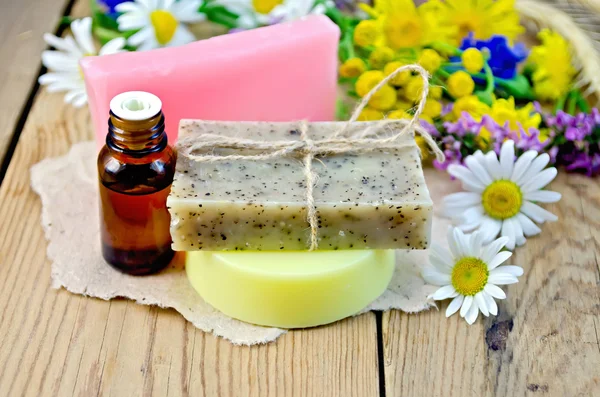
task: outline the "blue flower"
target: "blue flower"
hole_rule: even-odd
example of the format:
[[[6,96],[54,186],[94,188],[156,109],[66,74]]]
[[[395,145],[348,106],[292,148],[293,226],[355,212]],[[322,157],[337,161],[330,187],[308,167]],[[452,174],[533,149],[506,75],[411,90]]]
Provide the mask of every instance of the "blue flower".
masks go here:
[[[122,3],[124,3],[132,0],[97,0],[97,3],[99,7],[103,10],[105,14],[111,17],[117,19],[115,18],[119,15],[118,14],[115,9],[116,6]]]
[[[513,79],[517,73],[516,69],[518,64],[526,59],[528,55],[527,47],[522,43],[517,43],[511,48],[506,37],[501,35],[495,35],[487,40],[476,40],[471,32],[467,37],[463,39],[460,49],[464,50],[468,48],[474,47],[480,50],[487,49],[490,55],[488,63],[492,70],[494,76],[503,79]]]

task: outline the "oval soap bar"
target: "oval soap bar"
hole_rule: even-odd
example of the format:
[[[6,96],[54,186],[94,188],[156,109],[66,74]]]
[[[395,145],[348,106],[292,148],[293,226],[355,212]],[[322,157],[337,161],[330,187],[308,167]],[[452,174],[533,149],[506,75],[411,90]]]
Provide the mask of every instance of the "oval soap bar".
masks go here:
[[[355,251],[277,252],[219,252],[197,251],[186,252],[186,272],[192,285],[205,301],[228,316],[254,324],[284,328],[299,328],[316,326],[333,322],[357,313],[383,293],[390,281],[395,267],[395,250],[362,250]]]

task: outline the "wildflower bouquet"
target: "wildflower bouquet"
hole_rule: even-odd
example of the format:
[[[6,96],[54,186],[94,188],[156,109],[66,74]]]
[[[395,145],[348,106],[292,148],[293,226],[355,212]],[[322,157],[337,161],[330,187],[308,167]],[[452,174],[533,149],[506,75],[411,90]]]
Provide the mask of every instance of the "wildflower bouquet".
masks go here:
[[[550,153],[552,162],[565,165],[568,170],[584,171],[589,176],[600,173],[600,130],[597,126],[598,110],[591,109],[581,84],[576,84],[577,71],[569,42],[555,30],[543,29],[538,33],[536,45],[528,46],[520,40],[525,30],[519,20],[519,13],[514,0],[478,0],[466,2],[461,0],[430,0],[417,5],[411,0],[375,0],[373,6],[359,4],[368,17],[359,21],[345,15],[338,23],[344,30],[340,48],[341,65],[339,70],[342,83],[348,84],[350,96],[361,97],[392,71],[405,64],[418,63],[430,72],[433,85],[421,121],[436,137],[446,156],[445,163],[433,162],[436,167],[445,169],[451,164],[462,164],[465,158],[478,150],[499,152],[503,142],[509,139],[515,140],[518,154],[530,149]],[[376,120],[384,118],[410,118],[414,112],[414,105],[422,89],[421,81],[408,73],[396,78],[373,97],[361,116],[361,120]]]

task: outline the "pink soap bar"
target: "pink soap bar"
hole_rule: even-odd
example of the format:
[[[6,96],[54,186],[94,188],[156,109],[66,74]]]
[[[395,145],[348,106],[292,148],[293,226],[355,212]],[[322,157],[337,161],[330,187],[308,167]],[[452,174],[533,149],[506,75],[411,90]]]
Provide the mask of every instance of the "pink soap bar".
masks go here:
[[[196,119],[230,121],[290,121],[304,119],[312,121],[328,121],[334,119],[337,84],[337,52],[339,36],[339,28],[325,16],[315,15],[295,21],[199,41],[184,46],[85,58],[80,62],[85,78],[90,107],[99,146],[105,143],[110,100],[116,95],[126,91],[145,91],[155,94],[162,100],[170,144],[175,143],[180,119]]]

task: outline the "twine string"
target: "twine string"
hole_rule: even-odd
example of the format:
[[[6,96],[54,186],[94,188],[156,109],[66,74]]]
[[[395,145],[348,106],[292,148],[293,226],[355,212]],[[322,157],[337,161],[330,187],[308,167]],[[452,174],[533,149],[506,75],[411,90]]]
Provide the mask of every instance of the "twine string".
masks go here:
[[[444,162],[444,155],[431,136],[418,122],[419,117],[423,112],[429,88],[427,71],[418,65],[407,65],[398,68],[375,86],[360,102],[347,122],[329,138],[313,141],[308,135],[309,124],[305,121],[300,121],[298,127],[300,141],[260,141],[244,138],[221,136],[216,134],[206,133],[182,139],[179,145],[182,149],[180,153],[193,161],[207,163],[225,161],[247,160],[262,161],[297,155],[302,155],[303,168],[306,184],[306,196],[307,219],[311,230],[309,248],[310,252],[318,248],[318,218],[314,195],[314,189],[318,176],[314,171],[312,164],[316,157],[353,153],[358,154],[371,152],[377,150],[395,150],[415,145],[412,141],[401,141],[402,136],[411,131],[415,131],[423,138],[440,162]],[[423,89],[413,117],[409,120],[403,119],[399,120],[385,119],[373,124],[351,136],[346,136],[352,124],[356,122],[361,112],[376,93],[397,75],[406,71],[417,72],[423,80]],[[402,127],[399,132],[381,137],[381,131],[385,129],[390,130],[395,126]],[[239,154],[212,154],[214,149],[228,149],[239,152]]]

